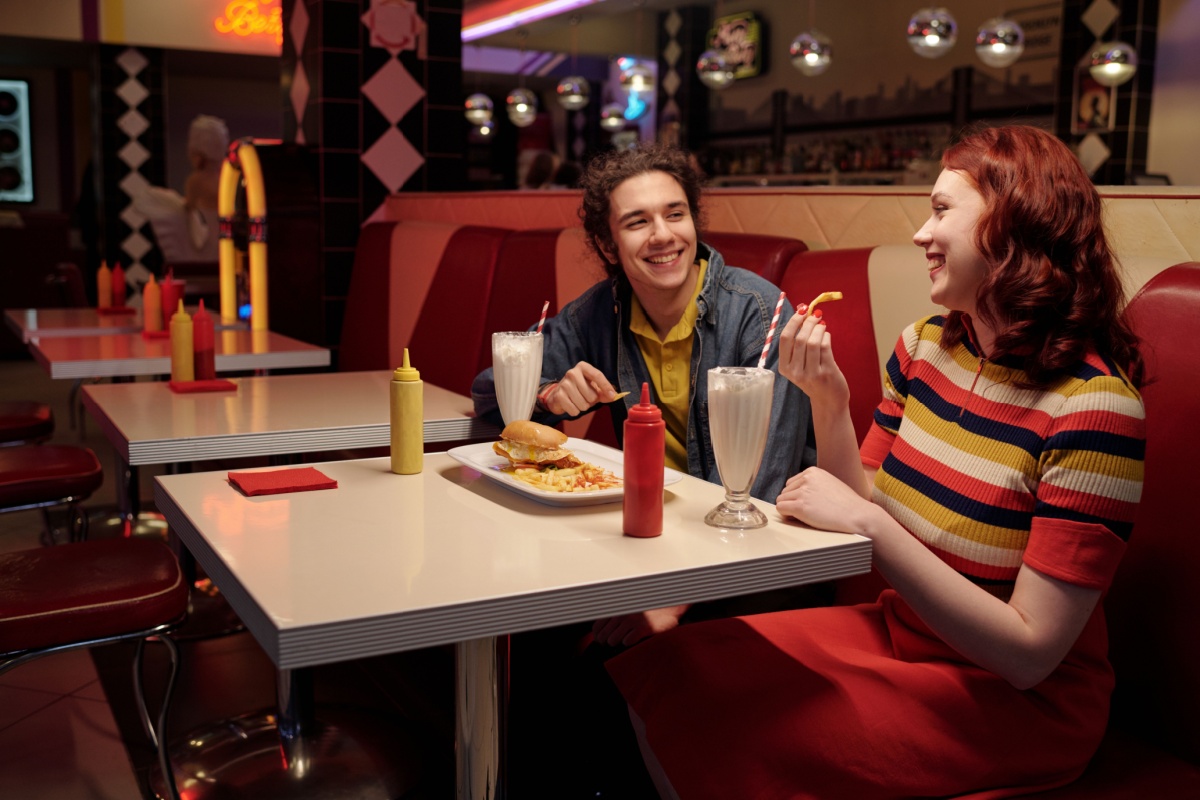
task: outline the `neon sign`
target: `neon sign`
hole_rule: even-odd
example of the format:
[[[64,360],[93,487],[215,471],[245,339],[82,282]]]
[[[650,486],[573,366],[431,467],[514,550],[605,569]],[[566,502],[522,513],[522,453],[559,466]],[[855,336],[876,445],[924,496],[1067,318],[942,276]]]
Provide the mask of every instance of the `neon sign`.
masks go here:
[[[257,35],[271,35],[277,45],[282,45],[282,7],[276,4],[281,0],[230,0],[224,9],[224,16],[214,20],[214,27],[219,33],[247,37]],[[262,8],[273,4],[274,8]]]

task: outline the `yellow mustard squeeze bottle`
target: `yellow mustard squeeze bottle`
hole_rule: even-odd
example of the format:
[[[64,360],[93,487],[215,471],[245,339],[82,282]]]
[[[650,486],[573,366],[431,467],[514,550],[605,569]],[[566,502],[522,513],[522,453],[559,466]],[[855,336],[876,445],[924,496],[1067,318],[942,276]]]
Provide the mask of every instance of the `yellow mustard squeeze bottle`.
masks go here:
[[[410,366],[409,350],[405,347],[402,367],[395,370],[390,386],[391,471],[396,474],[416,474],[421,472],[423,467],[423,386],[418,370]]]
[[[172,315],[170,325],[171,363],[171,382],[189,382],[194,380],[193,325],[190,315],[185,311],[182,299],[177,304],[177,311]]]

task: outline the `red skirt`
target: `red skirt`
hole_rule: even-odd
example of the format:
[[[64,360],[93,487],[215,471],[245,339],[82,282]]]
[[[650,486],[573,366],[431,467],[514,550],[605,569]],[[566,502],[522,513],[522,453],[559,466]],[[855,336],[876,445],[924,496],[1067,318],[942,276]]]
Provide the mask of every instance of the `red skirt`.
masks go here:
[[[651,638],[609,662],[608,669],[632,708],[646,726],[648,742],[681,798],[745,799],[806,798],[1009,797],[1069,783],[1083,771],[1104,733],[1113,681],[1100,605],[1067,659],[1047,680],[1024,692],[962,658],[929,631],[893,590],[887,590],[873,604],[793,611],[696,623]]]

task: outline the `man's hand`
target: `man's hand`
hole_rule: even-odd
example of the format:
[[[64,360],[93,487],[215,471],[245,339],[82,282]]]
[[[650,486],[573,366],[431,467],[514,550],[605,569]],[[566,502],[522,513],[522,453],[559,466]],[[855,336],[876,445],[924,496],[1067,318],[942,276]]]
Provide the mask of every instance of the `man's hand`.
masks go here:
[[[588,363],[581,361],[567,372],[561,380],[544,392],[541,398],[544,405],[552,414],[574,416],[584,413],[600,402],[609,402],[614,399],[616,392],[607,378],[599,369]]]
[[[597,620],[592,629],[593,637],[598,643],[610,646],[630,646],[652,635],[664,632],[678,626],[680,617],[689,608],[688,604],[656,609]]]

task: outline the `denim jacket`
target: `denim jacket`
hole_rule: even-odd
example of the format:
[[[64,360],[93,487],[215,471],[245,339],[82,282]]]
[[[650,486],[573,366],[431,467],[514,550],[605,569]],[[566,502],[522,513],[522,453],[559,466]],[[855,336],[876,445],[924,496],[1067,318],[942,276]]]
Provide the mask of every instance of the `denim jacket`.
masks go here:
[[[688,419],[686,443],[689,474],[720,485],[708,424],[707,370],[719,366],[757,366],[779,291],[773,284],[747,270],[726,266],[719,252],[701,243],[700,257],[707,249],[708,265],[704,285],[697,299],[698,311],[691,356]],[[624,278],[599,282],[544,323],[542,384],[556,381],[582,360],[601,370],[618,392],[631,392],[622,401],[610,404],[617,440],[621,444],[628,408],[640,401],[641,386],[651,378],[630,325],[630,286]],[[770,432],[763,460],[751,491],[752,496],[774,503],[788,477],[817,462],[808,398],[787,379],[776,374]],[[496,424],[501,424],[490,367],[475,378],[471,390],[477,415]],[[551,426],[566,418],[535,409],[534,420]],[[777,372],[778,348],[773,342],[765,366]],[[777,333],[794,313],[790,303],[784,302]]]

